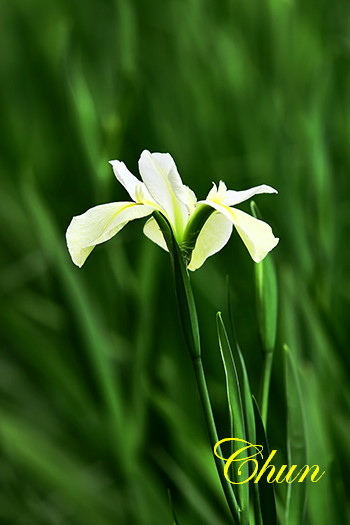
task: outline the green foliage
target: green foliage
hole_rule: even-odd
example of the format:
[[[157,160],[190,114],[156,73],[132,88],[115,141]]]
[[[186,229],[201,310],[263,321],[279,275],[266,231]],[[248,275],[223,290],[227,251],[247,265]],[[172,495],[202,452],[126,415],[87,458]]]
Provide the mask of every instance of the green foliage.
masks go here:
[[[277,523],[276,505],[275,498],[275,493],[273,484],[267,481],[265,476],[263,476],[258,483],[259,491],[259,497],[261,513],[262,523],[267,524],[276,525]],[[254,398],[254,403],[255,423],[257,443],[263,446],[264,454],[263,458],[257,456],[260,469],[270,453],[270,448],[268,444],[267,436],[257,403]]]
[[[307,443],[305,417],[302,392],[298,372],[294,358],[289,348],[285,345],[285,363],[287,411],[287,439],[288,465],[297,465],[302,467],[308,464]],[[286,504],[285,509],[285,523],[292,525],[302,523],[305,518],[307,487],[306,483],[301,483],[289,484],[287,488]]]
[[[350,290],[348,236],[349,221],[350,114],[348,40],[350,15],[348,2],[264,0],[260,2],[138,1],[15,0],[0,3],[0,89],[1,193],[0,314],[1,336],[0,371],[0,523],[22,525],[107,525],[111,524],[162,525],[173,522],[172,510],[181,525],[230,523],[228,513],[209,447],[190,362],[180,333],[168,256],[142,236],[141,224],[131,224],[110,242],[96,248],[82,270],[73,267],[65,246],[64,234],[71,217],[97,204],[128,198],[115,180],[108,159],[122,159],[136,175],[136,161],[142,149],[171,152],[185,182],[203,199],[213,181],[225,180],[230,189],[244,189],[264,182],[278,188],[279,195],[256,197],[263,216],[281,240],[274,253],[279,289],[278,321],[266,432],[271,449],[278,449],[282,463],[286,462],[286,409],[290,407],[289,440],[302,404],[304,410],[309,461],[327,471],[322,480],[308,486],[304,523],[315,525],[350,522],[347,496],[350,464],[349,313]],[[251,392],[257,396],[263,367],[259,347],[259,321],[254,312],[254,268],[242,244],[234,234],[226,247],[192,276],[198,311],[203,360],[220,437],[229,437],[225,379],[216,338],[215,315],[225,304],[227,273],[234,291],[231,305],[245,364],[242,372],[242,355],[232,348],[240,381],[243,413],[251,415]],[[289,381],[286,400],[281,342],[288,342],[303,386],[301,400]],[[276,487],[279,516],[283,515],[286,487]],[[168,488],[172,495],[172,509],[168,501]],[[272,346],[272,331],[265,346]]]
[[[220,351],[225,373],[226,386],[228,406],[228,412],[230,423],[230,432],[228,437],[239,437],[240,439],[247,440],[247,433],[245,427],[245,418],[243,408],[241,389],[238,377],[236,364],[233,355],[231,347],[220,311],[217,315],[217,329]],[[249,485],[245,484],[238,484],[236,488],[238,496],[238,500],[241,512],[240,518],[243,525],[249,522]],[[241,468],[241,474],[244,479],[248,478],[248,463]],[[239,483],[238,471],[234,470],[233,481]],[[231,453],[235,452],[240,449],[240,445],[232,447]]]

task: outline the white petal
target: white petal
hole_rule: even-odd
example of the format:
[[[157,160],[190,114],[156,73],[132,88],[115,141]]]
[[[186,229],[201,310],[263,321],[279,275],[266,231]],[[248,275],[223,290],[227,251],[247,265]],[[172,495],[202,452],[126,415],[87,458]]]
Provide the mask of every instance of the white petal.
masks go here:
[[[195,209],[195,206],[197,202],[197,198],[194,192],[188,186],[184,186],[185,192],[185,201],[189,214],[193,213]]]
[[[217,196],[218,190],[217,186],[213,181],[213,186],[209,192],[206,198],[208,200],[215,200],[216,196]]]
[[[231,235],[233,226],[232,221],[220,213],[214,212],[205,223],[197,239],[195,247],[192,253],[191,260],[188,268],[193,271],[199,268],[204,263],[207,258],[221,250],[227,243]]]
[[[278,193],[276,189],[275,189],[270,186],[263,184],[246,190],[238,191],[232,190],[228,190],[222,204],[225,204],[227,206],[233,206],[237,204],[245,201],[249,199],[253,196],[257,194],[268,193]]]
[[[141,176],[149,192],[155,201],[162,207],[170,221],[177,231],[182,231],[187,221],[188,213],[186,203],[187,197],[187,193],[179,175],[174,161],[168,153],[151,153],[146,150],[142,152],[139,162],[139,168]]]
[[[153,200],[146,187],[144,183],[140,182],[136,189],[135,196],[136,196],[135,201],[138,203],[144,204],[150,206],[151,206],[156,210],[161,211],[159,212],[164,213],[163,209]]]
[[[247,248],[253,260],[258,263],[278,244],[279,239],[274,236],[271,227],[266,223],[238,209],[231,209],[235,216],[235,226],[239,234]]]
[[[203,201],[203,203],[208,204],[231,220],[247,248],[252,258],[256,262],[260,262],[277,244],[279,240],[278,238],[274,237],[271,227],[265,222],[255,218],[243,211],[210,201]]]
[[[163,235],[156,220],[152,217],[145,223],[143,230],[144,233],[149,239],[162,248],[166,251],[168,251],[167,245],[166,243]]]
[[[227,192],[227,188],[224,182],[223,181],[219,181],[219,185],[217,186],[214,182],[213,185],[207,196],[207,200],[212,200],[215,202],[223,203]]]
[[[122,184],[129,194],[132,199],[136,202],[136,192],[137,186],[141,184],[141,181],[130,172],[124,163],[118,160],[112,160],[108,162],[112,165],[114,173],[118,181]]]
[[[81,267],[92,250],[96,245],[106,241],[119,232],[129,221],[149,215],[154,211],[153,207],[137,204],[130,202],[119,202],[117,203],[110,203],[93,207],[83,214],[73,218],[66,232],[66,237],[68,249],[73,261],[77,266]]]

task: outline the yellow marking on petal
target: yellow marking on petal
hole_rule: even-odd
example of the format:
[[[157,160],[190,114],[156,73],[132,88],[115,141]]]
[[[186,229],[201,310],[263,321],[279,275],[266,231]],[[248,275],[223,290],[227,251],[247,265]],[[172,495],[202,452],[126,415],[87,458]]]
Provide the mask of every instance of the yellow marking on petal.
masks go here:
[[[139,168],[141,176],[150,194],[155,201],[162,208],[162,212],[168,219],[173,227],[175,236],[179,239],[183,233],[188,217],[188,212],[186,204],[187,196],[185,188],[178,173],[174,160],[169,154],[152,153],[146,150],[141,155],[139,162]]]
[[[100,205],[90,209],[81,215],[73,217],[66,233],[66,237],[68,249],[73,261],[77,266],[81,267],[92,250],[95,246],[108,240],[119,232],[129,221],[149,215],[154,211],[154,207],[128,202],[119,202]]]

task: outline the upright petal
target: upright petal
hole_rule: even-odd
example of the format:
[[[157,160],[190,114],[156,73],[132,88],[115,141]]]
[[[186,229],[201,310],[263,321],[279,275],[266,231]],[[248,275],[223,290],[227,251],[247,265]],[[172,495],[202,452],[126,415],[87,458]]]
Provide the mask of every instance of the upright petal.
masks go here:
[[[211,200],[215,202],[223,203],[226,195],[227,193],[227,188],[224,182],[220,180],[218,187],[214,182],[213,185],[207,196],[207,200]]]
[[[84,263],[86,259],[96,245],[108,240],[119,232],[129,221],[149,215],[154,211],[153,207],[137,204],[130,202],[119,202],[117,203],[110,203],[93,207],[83,214],[73,218],[67,230],[66,235],[67,244],[69,252],[73,261],[77,266],[81,267]]]
[[[130,172],[126,166],[125,163],[118,160],[112,160],[108,162],[112,165],[114,173],[118,181],[122,184],[129,194],[132,199],[136,202],[136,192],[137,186],[141,184],[141,181]]]
[[[144,204],[150,206],[152,206],[154,209],[163,213],[163,209],[156,203],[149,193],[144,183],[140,182],[136,188],[135,195],[135,201],[140,204]]]
[[[141,176],[149,192],[153,198],[163,209],[171,223],[175,228],[175,233],[182,233],[187,220],[188,214],[186,203],[188,198],[188,194],[182,182],[174,161],[169,153],[151,153],[146,150],[142,152],[139,162],[139,168]]]
[[[278,238],[274,237],[271,227],[265,222],[255,218],[248,214],[240,210],[207,200],[202,202],[211,206],[215,209],[220,212],[232,222],[247,248],[252,258],[256,262],[260,262],[277,244],[279,240]]]
[[[151,217],[145,224],[143,230],[144,234],[152,241],[160,247],[164,249],[166,251],[168,251],[167,245],[162,232],[157,222],[154,218],[155,217]]]
[[[278,193],[276,189],[275,189],[270,186],[263,184],[249,189],[240,191],[230,190],[227,191],[222,203],[228,206],[233,206],[240,203],[245,201],[257,194],[268,193]]]
[[[194,192],[188,186],[184,186],[184,191],[185,189],[184,195],[185,201],[187,208],[189,214],[191,215],[195,210],[195,206],[197,202],[197,198]]]
[[[193,271],[201,267],[207,258],[221,250],[227,243],[231,235],[233,226],[232,221],[220,213],[214,212],[205,223],[197,239],[188,268]]]

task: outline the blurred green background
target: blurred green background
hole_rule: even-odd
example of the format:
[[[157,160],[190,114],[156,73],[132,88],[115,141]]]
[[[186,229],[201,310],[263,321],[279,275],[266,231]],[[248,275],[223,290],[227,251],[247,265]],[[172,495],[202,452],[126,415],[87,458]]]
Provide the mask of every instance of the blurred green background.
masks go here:
[[[274,252],[279,284],[279,327],[272,381],[268,429],[270,444],[285,460],[286,408],[281,344],[288,343],[297,357],[309,438],[310,461],[327,471],[321,482],[310,485],[306,524],[346,523],[349,519],[347,504],[350,453],[349,322],[350,62],[350,3],[344,0],[333,3],[322,0],[190,1],[78,0],[1,0],[0,5],[1,274],[0,435],[0,523],[22,525],[163,525],[173,523],[168,491],[180,525],[229,523],[208,444],[191,366],[179,329],[168,256],[143,236],[141,220],[127,226],[116,238],[96,248],[81,271],[72,265],[63,236],[72,217],[97,204],[126,199],[126,192],[115,180],[108,159],[121,159],[137,175],[137,161],[142,149],[172,153],[184,181],[203,199],[214,181],[224,180],[231,189],[242,189],[265,182],[279,189],[279,196],[258,196],[257,204],[281,242]],[[224,377],[216,339],[215,311],[226,312],[228,275],[232,292],[232,307],[239,342],[246,359],[253,391],[258,391],[262,363],[255,306],[254,265],[237,235],[233,235],[228,245],[193,275],[203,340],[203,357],[221,437],[228,437]],[[283,507],[283,486],[278,494]]]

